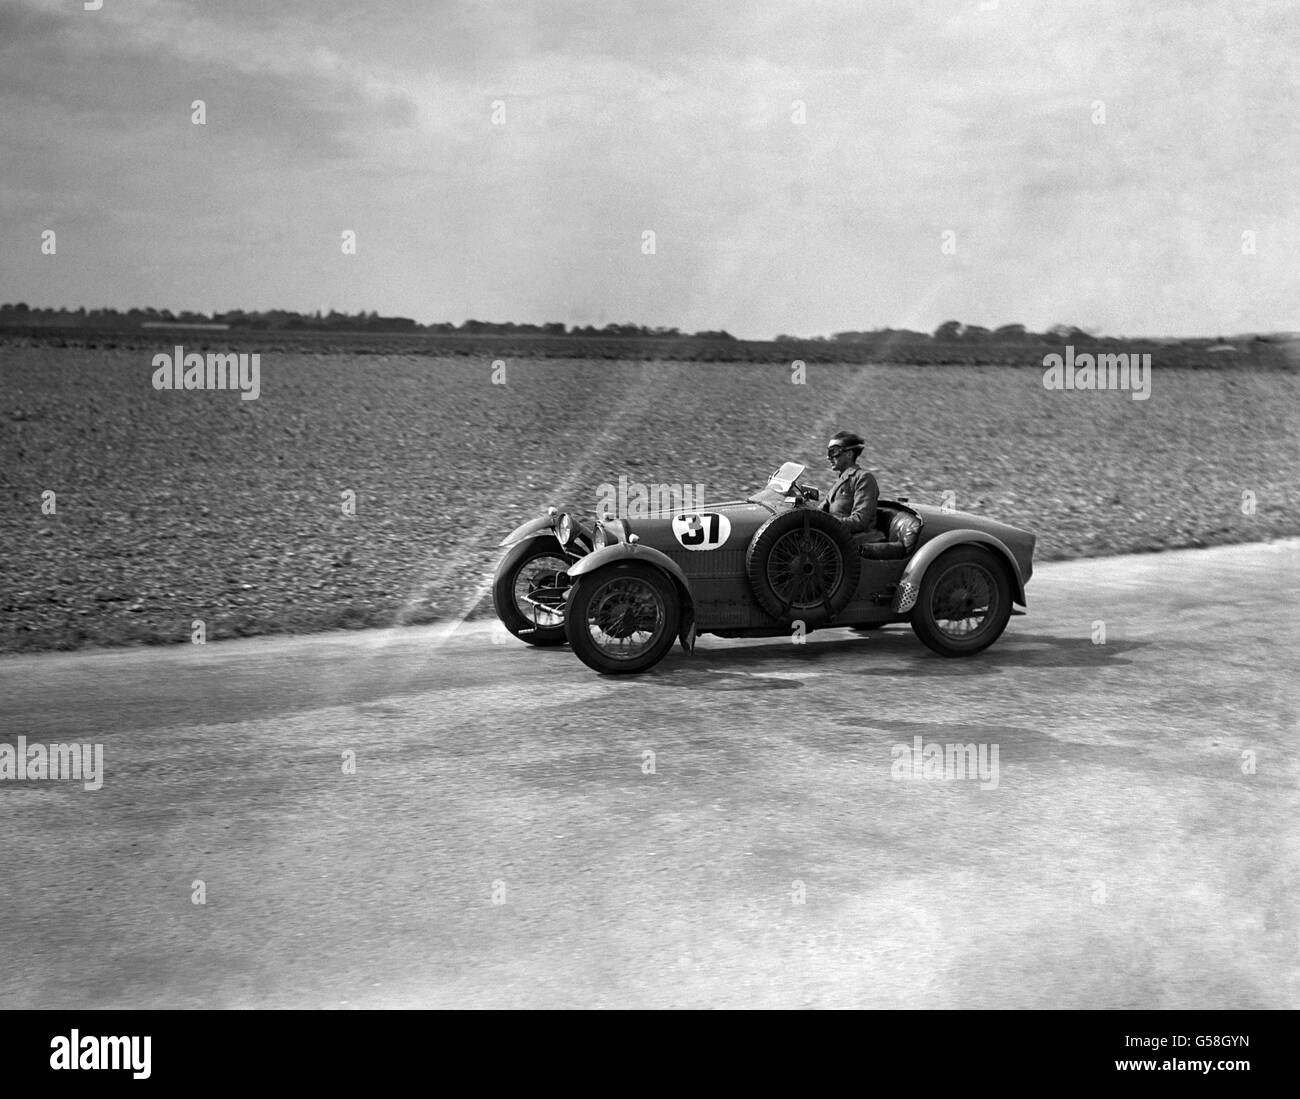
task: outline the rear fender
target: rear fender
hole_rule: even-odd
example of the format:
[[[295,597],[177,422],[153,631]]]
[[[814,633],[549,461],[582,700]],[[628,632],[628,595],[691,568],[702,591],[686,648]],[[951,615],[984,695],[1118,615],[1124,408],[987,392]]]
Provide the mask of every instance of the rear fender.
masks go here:
[[[1021,571],[1012,553],[1004,543],[993,535],[977,530],[953,530],[940,535],[921,546],[909,561],[899,581],[892,606],[893,613],[901,614],[909,612],[915,604],[925,571],[936,558],[949,549],[959,545],[976,544],[988,546],[1005,565],[1011,582],[1014,603],[1026,605],[1025,585]]]

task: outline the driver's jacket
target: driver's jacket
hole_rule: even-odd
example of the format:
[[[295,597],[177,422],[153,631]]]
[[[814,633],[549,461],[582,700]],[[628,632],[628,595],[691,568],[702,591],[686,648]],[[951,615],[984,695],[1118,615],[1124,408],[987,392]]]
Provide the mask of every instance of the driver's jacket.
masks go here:
[[[878,485],[874,475],[854,464],[843,471],[830,489],[822,506],[823,510],[844,521],[851,533],[857,535],[873,531],[878,498]]]

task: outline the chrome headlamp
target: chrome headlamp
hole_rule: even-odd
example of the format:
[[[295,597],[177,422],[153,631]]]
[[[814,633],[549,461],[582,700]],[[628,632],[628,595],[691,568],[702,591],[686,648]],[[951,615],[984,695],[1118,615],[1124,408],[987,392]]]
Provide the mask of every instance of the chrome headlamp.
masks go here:
[[[602,548],[607,544],[608,538],[607,532],[602,521],[598,519],[595,523],[591,540],[593,549],[598,550]]]
[[[567,513],[559,513],[554,519],[554,530],[556,538],[562,546],[568,545],[573,533],[573,524],[571,516]]]

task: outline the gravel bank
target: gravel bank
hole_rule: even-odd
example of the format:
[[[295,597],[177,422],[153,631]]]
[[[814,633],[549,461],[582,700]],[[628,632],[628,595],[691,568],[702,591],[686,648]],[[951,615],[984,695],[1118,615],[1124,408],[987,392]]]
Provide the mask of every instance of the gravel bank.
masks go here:
[[[1035,530],[1040,560],[1268,539],[1300,533],[1300,375],[1279,371],[1210,372],[1154,363],[1151,399],[1134,402],[1128,393],[1045,391],[1040,367],[810,364],[800,385],[785,364],[508,360],[499,385],[490,359],[268,352],[261,359],[261,394],[249,402],[230,392],[153,390],[150,350],[10,346],[1,353],[0,542],[6,561],[0,588],[0,651],[188,641],[199,619],[209,639],[261,633],[423,622],[487,610],[485,588],[503,534],[550,503],[592,512],[601,483],[703,483],[709,500],[744,495],[784,458],[806,461],[824,488],[824,441],[839,426],[862,430],[883,493],[938,504],[951,492],[954,506]],[[345,516],[346,493],[355,493],[355,515]],[[1254,515],[1242,511],[1246,492],[1254,493]]]

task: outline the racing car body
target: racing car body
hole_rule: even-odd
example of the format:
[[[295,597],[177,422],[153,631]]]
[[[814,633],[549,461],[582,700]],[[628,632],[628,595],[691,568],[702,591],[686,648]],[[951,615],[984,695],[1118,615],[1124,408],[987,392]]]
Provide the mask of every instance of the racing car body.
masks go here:
[[[1015,604],[1024,606],[1036,537],[1030,532],[979,516],[897,500],[879,501],[874,535],[853,537],[841,521],[819,509],[816,491],[799,484],[804,466],[787,462],[752,496],[686,511],[635,519],[604,517],[587,522],[557,508],[513,531],[501,544],[510,548],[497,571],[493,597],[500,619],[513,634],[534,644],[570,644],[583,662],[605,674],[645,671],[664,657],[676,638],[689,652],[700,633],[726,637],[783,635],[839,627],[868,628],[906,621],[929,648],[945,656],[973,655],[993,643],[1002,632]]]

